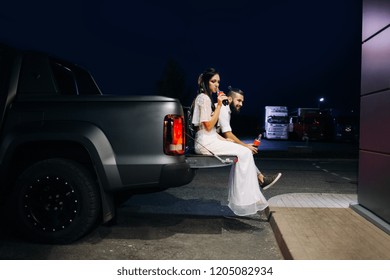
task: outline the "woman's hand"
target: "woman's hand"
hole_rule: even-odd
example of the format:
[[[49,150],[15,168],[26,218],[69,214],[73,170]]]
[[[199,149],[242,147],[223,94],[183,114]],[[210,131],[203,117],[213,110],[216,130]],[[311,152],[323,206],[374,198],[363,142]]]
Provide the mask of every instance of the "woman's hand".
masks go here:
[[[222,104],[223,100],[228,100],[228,97],[224,94],[220,94],[220,96],[219,94],[217,98],[218,104],[218,106],[222,106],[223,104],[223,102]]]
[[[223,104],[222,105],[222,101],[227,99],[228,98],[224,95],[221,95],[217,97],[218,104],[217,105],[214,112],[212,113],[211,118],[209,121],[202,122],[204,127],[207,131],[211,131],[214,128],[218,121],[221,108]]]

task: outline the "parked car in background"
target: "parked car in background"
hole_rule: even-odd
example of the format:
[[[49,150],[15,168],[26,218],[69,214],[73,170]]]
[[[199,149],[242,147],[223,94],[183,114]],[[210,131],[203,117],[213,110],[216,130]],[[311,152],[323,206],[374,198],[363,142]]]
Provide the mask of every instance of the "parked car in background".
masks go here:
[[[342,116],[335,117],[334,120],[334,140],[339,141],[344,141],[353,142],[358,141],[359,135],[359,117],[355,116],[350,116],[340,115]]]

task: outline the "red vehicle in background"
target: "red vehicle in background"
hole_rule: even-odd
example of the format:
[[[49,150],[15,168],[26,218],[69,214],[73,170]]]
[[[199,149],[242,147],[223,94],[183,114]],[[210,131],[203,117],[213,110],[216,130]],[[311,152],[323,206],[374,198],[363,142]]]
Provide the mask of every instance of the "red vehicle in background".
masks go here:
[[[290,139],[299,139],[304,141],[311,140],[328,140],[332,139],[333,135],[333,122],[330,108],[327,110],[321,110],[318,108],[299,108],[290,111],[289,136]]]

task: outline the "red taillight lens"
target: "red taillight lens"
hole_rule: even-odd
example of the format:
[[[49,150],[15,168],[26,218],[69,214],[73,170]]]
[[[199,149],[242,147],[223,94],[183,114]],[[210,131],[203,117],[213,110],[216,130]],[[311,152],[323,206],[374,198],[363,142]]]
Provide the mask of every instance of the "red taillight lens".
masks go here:
[[[183,155],[185,151],[185,147],[184,124],[184,117],[179,115],[167,115],[164,120],[164,150],[165,154],[172,155]]]

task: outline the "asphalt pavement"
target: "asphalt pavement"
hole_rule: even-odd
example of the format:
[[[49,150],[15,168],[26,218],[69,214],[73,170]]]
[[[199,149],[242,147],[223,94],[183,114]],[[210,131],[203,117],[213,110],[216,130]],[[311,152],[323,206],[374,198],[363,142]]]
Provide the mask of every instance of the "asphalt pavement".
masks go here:
[[[337,142],[315,141],[300,141],[278,140],[273,140],[263,139],[260,144],[258,157],[265,158],[344,158],[358,158],[359,147],[357,142]],[[253,139],[244,136],[243,142],[248,143],[252,143]]]
[[[356,201],[358,152],[357,145],[349,143],[307,143],[284,141],[271,141],[263,140],[260,146],[260,152],[255,159],[260,169],[265,172],[282,171],[283,175],[277,185],[264,192],[270,203],[271,216],[236,217],[226,205],[226,186],[229,169],[201,170],[190,184],[158,193],[134,196],[118,209],[118,223],[111,226],[99,226],[96,230],[73,244],[61,245],[32,244],[9,234],[4,228],[0,230],[0,259],[69,259],[73,260],[88,259],[137,259],[141,260],[164,259],[254,259],[271,260],[294,259],[390,259],[390,242],[389,235],[351,207]]]

